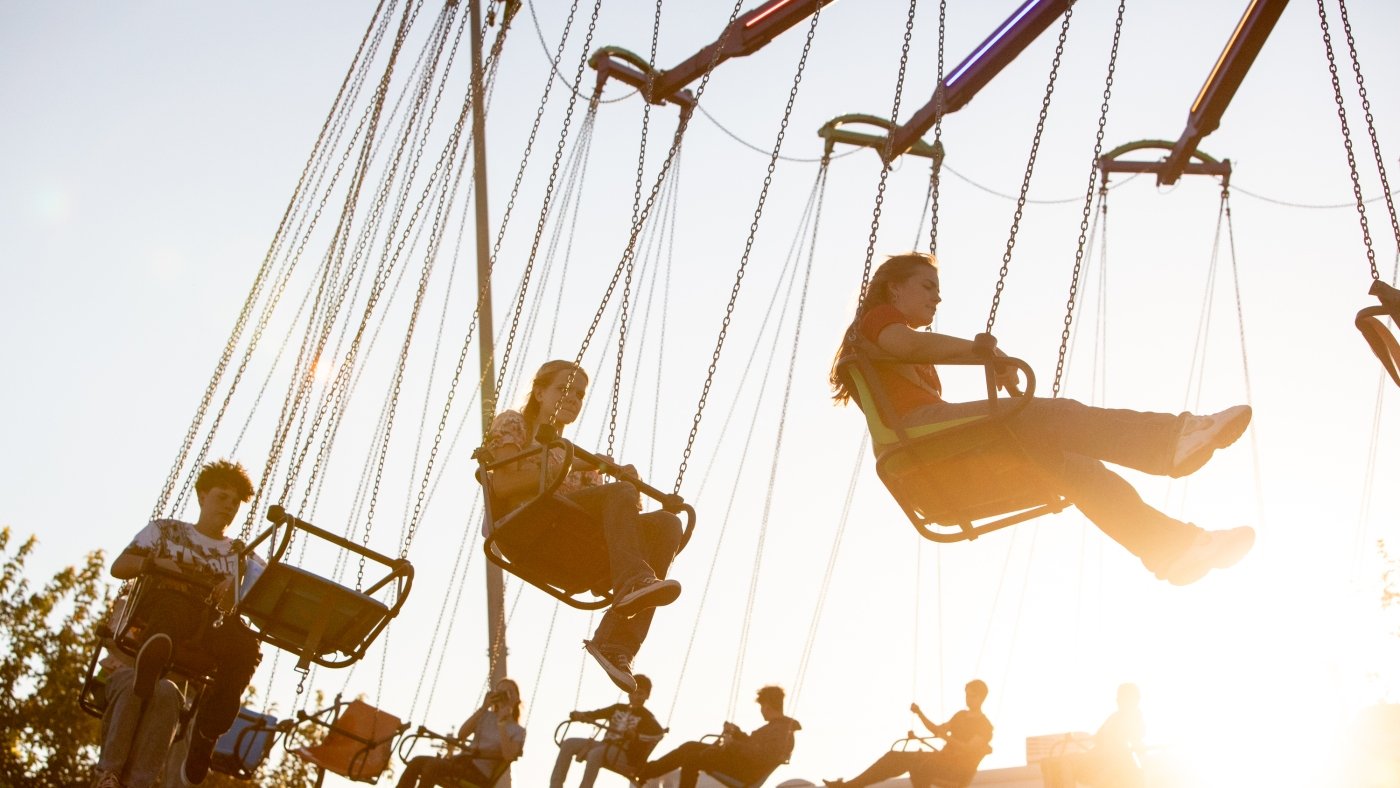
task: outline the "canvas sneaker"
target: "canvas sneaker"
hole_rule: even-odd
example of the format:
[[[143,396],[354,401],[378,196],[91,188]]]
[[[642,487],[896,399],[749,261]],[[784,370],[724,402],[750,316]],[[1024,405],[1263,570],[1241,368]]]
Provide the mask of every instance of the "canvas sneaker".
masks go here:
[[[651,576],[636,582],[614,599],[611,610],[627,618],[632,617],[646,609],[672,604],[681,594],[681,585],[678,581],[669,579],[661,580]]]
[[[637,687],[632,671],[631,665],[632,657],[623,650],[592,640],[584,640],[584,648],[598,663],[617,687],[627,693],[635,692]]]
[[[1203,578],[1210,570],[1227,568],[1239,562],[1251,549],[1255,540],[1255,531],[1252,527],[1243,526],[1221,531],[1204,531],[1196,536],[1195,540],[1161,572],[1160,577],[1177,586],[1189,585]]]
[[[1249,424],[1252,416],[1252,408],[1247,405],[1238,405],[1208,416],[1189,415],[1185,418],[1174,453],[1170,475],[1177,478],[1191,474],[1206,464],[1216,450],[1224,448],[1232,444],[1242,435]]]
[[[137,656],[133,689],[134,696],[144,700],[151,696],[155,684],[163,674],[168,666],[173,652],[173,643],[170,637],[163,633],[157,633],[147,638]]]

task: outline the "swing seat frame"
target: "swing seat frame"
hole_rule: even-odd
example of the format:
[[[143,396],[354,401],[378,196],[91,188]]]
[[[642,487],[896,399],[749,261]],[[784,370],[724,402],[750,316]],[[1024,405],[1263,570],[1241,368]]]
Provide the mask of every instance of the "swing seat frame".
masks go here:
[[[570,727],[574,725],[586,725],[594,728],[586,738],[603,743],[602,737],[611,729],[605,723],[590,719],[581,720],[565,719],[556,726],[553,736],[553,740],[557,747],[562,747],[563,741],[567,739]],[[638,755],[642,763],[646,762],[669,730],[663,727],[661,736],[651,737],[638,737],[639,746]],[[635,774],[622,771],[610,765],[611,758],[605,758],[602,768],[621,775],[629,780],[632,785],[639,785],[642,781],[637,778]],[[629,761],[622,739],[605,743],[609,750],[621,753],[623,762]]]
[[[297,669],[305,672],[311,663],[333,668],[347,666],[358,660],[401,609],[411,590],[415,570],[406,558],[390,558],[295,517],[276,504],[268,508],[267,519],[273,524],[244,548],[245,558],[266,540],[275,547],[263,573],[247,591],[240,593],[236,609],[260,640],[298,656]],[[386,569],[385,574],[362,590],[355,590],[284,562],[285,554],[296,530],[321,539]],[[376,599],[372,595],[392,585],[394,601],[392,607]]]
[[[287,750],[319,770],[317,785],[321,784],[325,771],[330,771],[356,782],[376,783],[388,765],[394,751],[393,742],[407,729],[409,724],[360,700],[343,701],[338,693],[332,705],[313,714],[298,710],[296,726],[308,725],[325,729],[325,736],[320,742]]]
[[[1400,325],[1400,291],[1376,279],[1368,292],[1381,300],[1380,305],[1364,308],[1356,314],[1355,324],[1370,348],[1394,382],[1400,387],[1400,343],[1393,332],[1384,324],[1383,319],[1389,317],[1395,324]]]
[[[443,743],[448,751],[456,750],[455,755],[472,757],[477,755],[471,738],[465,740],[433,731],[420,724],[414,733],[404,735],[399,741],[396,748],[399,759],[406,765],[411,761],[413,749],[420,740],[436,741]],[[479,760],[490,760],[496,763],[487,776],[485,783],[480,783],[464,777],[453,778],[444,788],[491,788],[497,784],[514,761],[481,756]]]
[[[791,755],[767,768],[756,777],[747,781],[723,772],[711,770],[699,770],[714,780],[727,788],[761,788],[774,773],[781,767],[790,763]],[[724,734],[706,734],[700,738],[699,742],[719,746],[724,738]]]
[[[274,746],[278,737],[291,729],[292,720],[280,721],[273,715],[265,714],[246,707],[240,709],[231,727],[217,739],[212,755],[210,770],[244,781],[251,780]]]
[[[912,736],[902,738],[893,742],[889,748],[889,752],[940,752],[943,748],[938,746],[941,740],[933,736]],[[930,784],[936,788],[965,788],[976,778],[976,770],[965,779],[960,780],[936,777],[931,780]],[[992,753],[993,749],[988,744],[983,754],[983,758]]]
[[[696,518],[694,509],[678,495],[665,493],[624,473],[617,465],[582,449],[547,428],[540,429],[538,444],[498,460],[482,447],[473,455],[478,461],[477,478],[484,491],[483,550],[489,561],[575,609],[598,610],[613,604],[612,578],[602,523],[557,491],[572,470],[575,460],[580,458],[635,486],[639,493],[659,503],[663,509],[684,517],[683,534],[678,552],[684,549],[692,534]],[[553,448],[561,450],[563,459],[555,475],[550,475],[548,462],[540,462],[540,478],[536,493],[524,503],[497,518],[493,504],[492,471],[538,455],[548,457]]]
[[[859,349],[838,361],[838,372],[849,382],[866,418],[876,456],[876,473],[921,536],[933,542],[948,543],[975,539],[987,533],[1062,510],[1071,504],[1059,493],[1052,477],[1034,463],[1007,425],[1034,396],[1035,378],[1032,368],[1021,359],[992,355],[990,343],[982,359],[947,362],[943,365],[984,366],[991,413],[926,424],[902,426],[893,416],[894,410],[878,381],[874,361]],[[1004,399],[997,397],[997,370],[1009,366],[1016,367],[1025,381],[1024,393]]]

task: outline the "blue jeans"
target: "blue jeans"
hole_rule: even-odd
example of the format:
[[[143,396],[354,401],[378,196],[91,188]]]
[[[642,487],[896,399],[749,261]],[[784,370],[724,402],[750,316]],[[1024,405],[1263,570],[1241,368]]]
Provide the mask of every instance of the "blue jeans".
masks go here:
[[[102,748],[97,767],[99,771],[116,773],[127,788],[149,788],[157,784],[178,725],[183,698],[178,688],[171,681],[163,679],[156,682],[151,696],[144,703],[132,693],[135,676],[134,668],[121,668],[112,674],[106,686],[107,705],[102,720]]]
[[[652,576],[665,578],[681,542],[683,531],[679,518],[670,512],[660,511],[641,513],[637,510],[637,489],[629,483],[617,482],[574,491],[565,497],[601,521],[608,550],[614,592],[620,593],[636,580]],[[605,614],[594,636],[594,641],[618,647],[634,657],[649,630],[655,608],[648,608],[629,619],[615,614],[610,610]]]
[[[1184,416],[1089,406],[1073,400],[1034,398],[1007,424],[1033,462],[1056,480],[1060,490],[1094,525],[1141,560],[1150,571],[1160,572],[1192,542],[1202,529],[1174,519],[1146,504],[1130,484],[1103,464],[1107,462],[1154,475],[1169,475]],[[927,405],[905,415],[906,424],[921,424],[993,412],[987,401]]]

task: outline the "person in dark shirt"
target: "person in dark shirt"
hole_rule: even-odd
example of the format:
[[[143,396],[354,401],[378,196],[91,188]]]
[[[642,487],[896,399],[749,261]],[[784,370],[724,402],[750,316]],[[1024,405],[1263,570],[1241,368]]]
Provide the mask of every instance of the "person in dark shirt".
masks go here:
[[[1234,443],[1247,429],[1253,413],[1248,405],[1237,405],[1212,415],[1154,413],[1088,406],[1070,399],[1033,397],[1005,423],[1031,461],[1054,480],[1056,491],[1076,506],[1094,525],[1141,560],[1146,568],[1173,585],[1193,584],[1211,571],[1233,566],[1252,549],[1256,532],[1247,526],[1214,531],[1176,520],[1145,503],[1129,482],[1105,466],[1105,461],[1150,474],[1180,478],[1202,468],[1215,452]],[[928,254],[913,253],[893,256],[877,268],[838,351],[830,379],[834,400],[841,405],[858,398],[841,362],[858,355],[875,368],[871,385],[881,388],[892,412],[881,416],[907,426],[974,420],[992,415],[994,402],[945,402],[936,364],[982,359],[980,348],[973,340],[916,330],[931,324],[941,299],[937,260]],[[997,382],[1003,389],[1016,386],[1018,372],[1010,367],[1000,370]]]
[[[858,776],[849,780],[824,780],[827,787],[863,788],[908,773],[913,788],[930,788],[934,780],[967,784],[975,774],[982,758],[991,752],[990,742],[994,728],[981,709],[988,693],[987,685],[980,680],[973,680],[965,686],[967,709],[957,712],[947,723],[939,724],[929,719],[916,704],[911,704],[910,709],[933,735],[946,741],[942,749],[933,751],[892,751],[885,754]]]
[[[721,743],[686,742],[661,758],[646,763],[638,772],[638,778],[643,781],[659,777],[675,770],[680,769],[679,788],[695,788],[699,771],[718,772],[748,783],[761,778],[790,758],[795,742],[795,732],[802,728],[797,721],[782,714],[785,692],[778,686],[765,686],[758,691],[756,700],[766,724],[748,735],[730,721],[724,723]]]
[[[601,741],[585,737],[568,738],[562,741],[550,783],[551,788],[562,788],[572,760],[580,760],[586,764],[580,788],[592,788],[600,769],[605,767],[625,775],[634,774],[666,731],[645,706],[652,689],[652,681],[647,677],[638,673],[635,677],[636,689],[629,694],[627,704],[620,703],[593,711],[574,711],[568,716],[571,721],[606,721],[606,733]]]

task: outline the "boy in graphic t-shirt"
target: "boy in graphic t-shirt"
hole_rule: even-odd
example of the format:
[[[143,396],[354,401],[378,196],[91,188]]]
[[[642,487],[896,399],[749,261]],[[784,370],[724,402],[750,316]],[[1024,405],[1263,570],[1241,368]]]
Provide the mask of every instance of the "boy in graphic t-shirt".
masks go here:
[[[132,692],[139,698],[149,697],[158,680],[167,671],[176,648],[197,647],[212,657],[216,665],[190,728],[190,741],[182,772],[187,784],[201,784],[207,774],[215,740],[230,727],[238,713],[241,697],[260,659],[257,637],[235,616],[224,615],[211,626],[203,627],[210,614],[207,601],[168,587],[156,587],[144,594],[140,610],[146,622],[146,639],[138,655]],[[239,553],[245,545],[224,535],[243,503],[251,499],[255,489],[242,465],[222,460],[205,465],[194,484],[201,513],[196,524],[165,518],[148,523],[114,561],[110,574],[122,580],[137,578],[149,561],[161,570],[212,584],[215,607],[226,615],[231,609],[235,593],[234,583],[242,581],[245,587],[260,575],[265,564],[251,555],[240,572]]]

